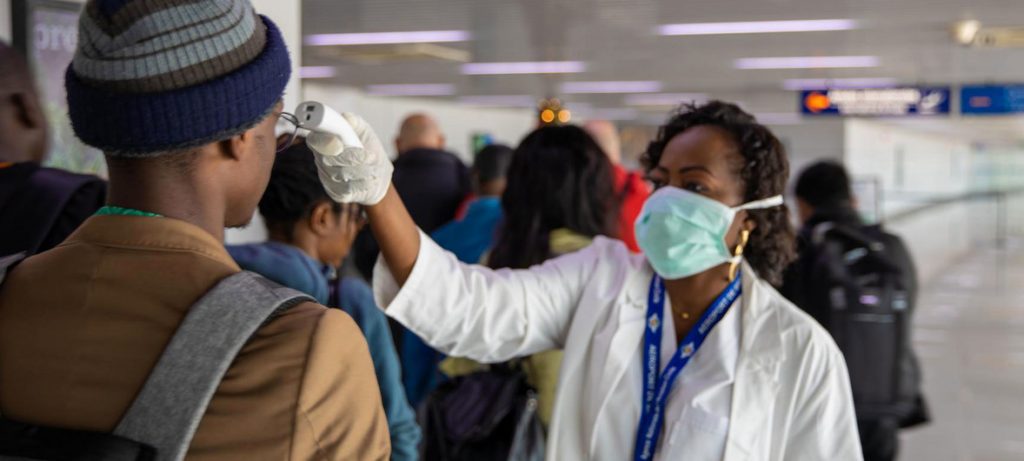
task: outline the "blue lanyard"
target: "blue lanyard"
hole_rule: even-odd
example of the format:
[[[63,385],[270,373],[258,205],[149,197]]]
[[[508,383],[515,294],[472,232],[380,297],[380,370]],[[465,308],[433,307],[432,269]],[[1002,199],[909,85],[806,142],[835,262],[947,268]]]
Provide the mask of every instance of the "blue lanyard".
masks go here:
[[[659,376],[660,349],[663,330],[663,322],[665,298],[665,290],[662,279],[656,275],[651,279],[647,316],[648,325],[645,331],[643,361],[643,404],[640,422],[638,426],[634,456],[634,460],[651,460],[654,456],[661,430],[664,410],[668,395],[679,375],[699,349],[712,329],[723,318],[742,291],[740,274],[735,278],[704,313],[692,329],[685,336],[678,349],[678,353],[673,356],[663,372]]]

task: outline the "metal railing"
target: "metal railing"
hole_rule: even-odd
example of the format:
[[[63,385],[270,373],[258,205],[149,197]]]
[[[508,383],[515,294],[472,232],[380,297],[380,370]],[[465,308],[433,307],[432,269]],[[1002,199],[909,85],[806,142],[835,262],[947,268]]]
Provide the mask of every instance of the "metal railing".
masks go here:
[[[970,202],[983,201],[994,201],[995,208],[996,243],[1001,248],[1005,247],[1008,236],[1009,216],[1008,205],[1011,198],[1020,195],[1024,195],[1024,188],[1013,188],[1011,189],[971,192],[958,195],[927,200],[922,204],[890,214],[883,214],[882,223],[887,224],[899,223],[947,206]]]

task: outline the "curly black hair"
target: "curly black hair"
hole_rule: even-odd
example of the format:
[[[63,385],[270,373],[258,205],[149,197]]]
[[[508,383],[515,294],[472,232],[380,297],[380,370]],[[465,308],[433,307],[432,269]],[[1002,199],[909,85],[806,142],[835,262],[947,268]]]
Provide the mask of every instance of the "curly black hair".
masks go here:
[[[642,158],[643,165],[649,170],[657,166],[665,148],[673,138],[691,128],[698,126],[712,126],[720,128],[731,134],[744,160],[742,167],[737,173],[744,186],[744,201],[748,202],[784,194],[789,174],[789,162],[783,145],[768,128],[758,123],[755,117],[733,104],[720,101],[712,101],[704,104],[684,104],[675,111],[666,124],[660,127],[657,136],[649,145]],[[756,222],[756,226],[744,251],[744,256],[761,278],[776,286],[782,283],[782,272],[795,258],[795,236],[786,206],[759,210],[748,210],[748,217]]]

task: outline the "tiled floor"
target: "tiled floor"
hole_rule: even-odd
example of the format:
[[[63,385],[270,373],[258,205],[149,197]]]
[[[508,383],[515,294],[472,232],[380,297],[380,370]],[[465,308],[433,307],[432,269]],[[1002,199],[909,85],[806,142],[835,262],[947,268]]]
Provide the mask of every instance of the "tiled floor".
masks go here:
[[[915,345],[925,373],[924,389],[932,411],[933,421],[930,425],[903,432],[902,461],[1024,461],[1024,242],[1010,242],[1004,250],[981,250],[961,261],[924,288],[918,304],[915,322]]]

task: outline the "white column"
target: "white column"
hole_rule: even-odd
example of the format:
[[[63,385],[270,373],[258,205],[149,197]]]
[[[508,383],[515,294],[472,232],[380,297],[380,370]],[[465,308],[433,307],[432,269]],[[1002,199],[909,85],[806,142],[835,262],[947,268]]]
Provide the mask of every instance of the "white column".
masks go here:
[[[301,93],[300,80],[298,76],[298,70],[301,65],[302,49],[301,0],[252,0],[252,4],[257,12],[272,19],[282,31],[290,53],[293,66],[293,74],[285,93],[285,110],[292,111],[300,101]]]
[[[0,0],[0,39],[10,44],[12,39],[11,32],[11,0]]]

